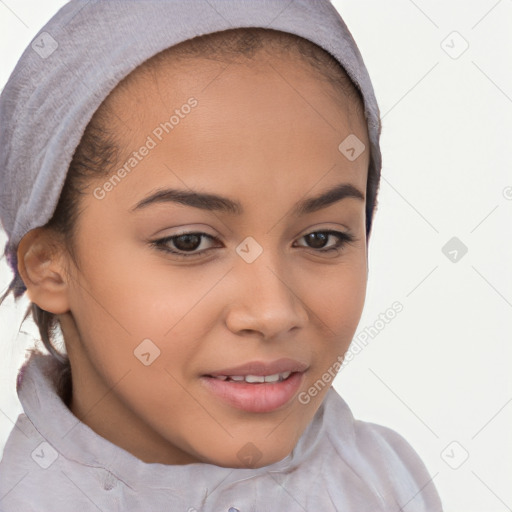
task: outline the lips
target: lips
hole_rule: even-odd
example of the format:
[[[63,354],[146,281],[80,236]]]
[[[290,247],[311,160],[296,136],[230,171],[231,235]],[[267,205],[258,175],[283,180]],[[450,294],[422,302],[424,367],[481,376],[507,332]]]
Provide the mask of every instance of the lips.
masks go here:
[[[307,364],[288,358],[284,358],[268,362],[254,361],[237,366],[214,371],[202,376],[200,380],[207,390],[217,398],[231,406],[249,412],[261,413],[274,411],[288,404],[296,394],[304,379],[304,372],[309,368]]]

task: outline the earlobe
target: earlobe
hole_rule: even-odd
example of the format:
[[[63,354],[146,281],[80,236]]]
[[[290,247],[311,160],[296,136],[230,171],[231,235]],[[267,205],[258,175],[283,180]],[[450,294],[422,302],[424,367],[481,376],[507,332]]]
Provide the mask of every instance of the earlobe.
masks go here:
[[[25,235],[20,242],[17,250],[18,264],[18,270],[25,284],[30,301],[36,304],[43,310],[56,314],[61,314],[69,311],[68,294],[68,285],[61,256],[55,250],[55,246],[50,239],[50,234],[42,228],[36,228]]]

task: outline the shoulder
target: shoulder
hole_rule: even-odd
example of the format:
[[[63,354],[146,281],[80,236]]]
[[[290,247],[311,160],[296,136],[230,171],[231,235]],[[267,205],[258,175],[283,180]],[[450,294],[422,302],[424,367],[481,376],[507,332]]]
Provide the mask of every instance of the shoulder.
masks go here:
[[[30,479],[30,475],[36,465],[32,458],[32,454],[40,442],[41,438],[25,414],[21,413],[18,417],[5,443],[0,461],[0,490],[1,504],[0,511],[5,512],[12,510],[16,510],[20,503],[26,492],[32,492],[36,489],[28,489]],[[23,499],[27,512],[31,512],[37,508],[31,508],[26,499]]]
[[[416,480],[424,484],[430,477],[426,467],[424,463],[416,451],[408,441],[400,434],[391,428],[375,423],[358,420],[354,420],[356,442],[362,452],[376,462],[384,463],[400,469]]]
[[[418,454],[408,441],[399,433],[388,427],[374,423],[355,419],[346,403],[333,388],[330,401],[336,416],[344,420],[338,424],[344,428],[331,428],[332,442],[344,459],[349,461],[351,467],[370,483],[377,494],[381,496],[384,502],[404,507],[408,503],[408,510],[422,512],[442,512],[442,505],[432,477]]]
[[[354,422],[354,429],[357,442],[362,450],[367,451],[370,446],[372,446],[374,455],[379,458],[386,459],[395,459],[413,471],[422,473],[426,469],[424,464],[418,454],[407,440],[400,434],[389,427],[374,423],[355,419]]]
[[[74,510],[89,510],[91,502],[87,500],[85,495],[81,493],[73,482],[81,481],[79,477],[87,476],[84,472],[77,474],[76,467],[71,461],[67,461],[37,430],[24,412],[18,418],[5,444],[0,461],[0,512],[13,512],[21,510],[20,505],[23,504],[23,511],[32,512],[43,510],[68,510],[69,502],[73,502],[77,506]]]

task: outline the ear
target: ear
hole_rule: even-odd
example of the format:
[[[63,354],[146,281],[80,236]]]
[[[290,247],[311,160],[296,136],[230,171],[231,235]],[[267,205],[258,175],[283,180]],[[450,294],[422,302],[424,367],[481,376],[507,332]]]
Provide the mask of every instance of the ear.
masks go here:
[[[56,314],[61,314],[69,311],[67,274],[65,270],[62,250],[56,250],[56,242],[49,230],[42,228],[37,228],[28,232],[19,243],[17,252],[18,262],[18,270],[26,286],[29,299],[43,310]]]

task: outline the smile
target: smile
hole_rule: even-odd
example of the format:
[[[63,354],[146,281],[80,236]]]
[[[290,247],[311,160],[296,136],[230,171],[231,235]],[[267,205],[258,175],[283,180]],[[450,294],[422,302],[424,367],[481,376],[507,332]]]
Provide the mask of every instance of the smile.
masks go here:
[[[275,411],[289,404],[297,394],[304,380],[305,372],[285,372],[263,376],[249,374],[244,376],[213,376],[205,375],[201,377],[200,381],[210,395],[218,401],[240,410],[253,413],[263,413]]]

